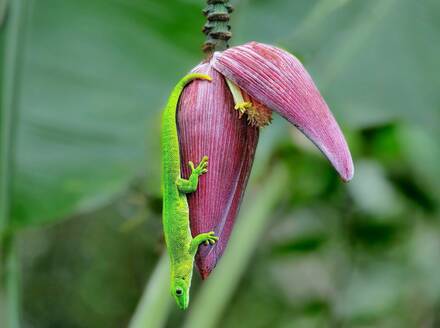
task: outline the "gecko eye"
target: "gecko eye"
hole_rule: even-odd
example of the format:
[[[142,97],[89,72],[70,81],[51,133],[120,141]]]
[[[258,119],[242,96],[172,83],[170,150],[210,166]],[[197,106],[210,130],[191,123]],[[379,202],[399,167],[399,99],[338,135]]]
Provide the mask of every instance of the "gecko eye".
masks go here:
[[[177,288],[176,291],[175,290],[177,296],[181,296],[183,292],[181,288]]]

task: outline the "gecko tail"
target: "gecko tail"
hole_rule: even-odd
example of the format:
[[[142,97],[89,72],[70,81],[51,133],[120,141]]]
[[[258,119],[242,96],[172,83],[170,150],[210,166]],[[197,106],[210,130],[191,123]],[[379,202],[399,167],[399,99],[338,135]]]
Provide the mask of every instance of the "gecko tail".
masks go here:
[[[190,73],[182,78],[179,82],[178,85],[182,86],[180,87],[185,87],[188,83],[196,79],[206,80],[208,81],[212,81],[212,79],[209,75],[205,74],[197,73]]]
[[[194,80],[198,80],[196,79],[203,80],[212,81],[212,79],[209,75],[205,74],[197,73],[190,73],[182,78],[175,86],[170,96],[168,103],[168,110],[172,110],[174,113],[176,110],[176,108],[181,94],[186,85],[193,81]],[[175,114],[171,115],[174,116]]]

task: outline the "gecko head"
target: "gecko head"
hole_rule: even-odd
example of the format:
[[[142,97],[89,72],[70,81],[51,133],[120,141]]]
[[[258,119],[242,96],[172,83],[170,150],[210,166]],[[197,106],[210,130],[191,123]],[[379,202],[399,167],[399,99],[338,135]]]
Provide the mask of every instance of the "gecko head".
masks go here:
[[[178,306],[181,310],[185,310],[188,306],[189,302],[189,291],[190,287],[188,281],[186,281],[186,279],[180,277],[176,277],[173,282],[173,283],[171,287],[171,292],[176,301],[176,302]]]

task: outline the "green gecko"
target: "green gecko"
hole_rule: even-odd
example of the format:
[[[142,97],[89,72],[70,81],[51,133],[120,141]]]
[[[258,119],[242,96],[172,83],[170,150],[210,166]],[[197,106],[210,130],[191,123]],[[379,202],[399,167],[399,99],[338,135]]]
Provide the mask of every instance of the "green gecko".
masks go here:
[[[171,291],[180,309],[185,310],[189,303],[189,293],[192,276],[194,260],[198,247],[202,243],[214,244],[218,239],[214,232],[202,233],[192,238],[189,221],[189,211],[186,194],[197,191],[198,177],[207,172],[208,157],[204,156],[196,168],[192,162],[188,162],[192,172],[188,180],[181,178],[181,172],[180,153],[176,119],[176,115],[179,98],[185,86],[194,79],[212,80],[208,75],[200,74],[189,74],[180,80],[172,92],[162,117],[162,157],[163,217],[163,228],[171,266]]]

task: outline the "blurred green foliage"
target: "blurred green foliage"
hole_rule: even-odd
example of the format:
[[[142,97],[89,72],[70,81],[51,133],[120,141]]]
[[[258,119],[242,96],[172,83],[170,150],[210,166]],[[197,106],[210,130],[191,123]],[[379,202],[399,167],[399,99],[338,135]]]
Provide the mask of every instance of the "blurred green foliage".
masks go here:
[[[440,144],[440,60],[440,2],[435,0],[297,0],[237,0],[233,17],[234,45],[253,40],[279,45],[295,53],[310,71],[345,132],[355,161],[355,179],[348,184],[341,183],[326,160],[300,135],[278,117],[262,134],[250,187],[245,197],[244,210],[250,208],[274,162],[284,164],[288,170],[288,186],[282,194],[243,276],[238,276],[238,284],[216,327],[440,327]],[[160,109],[176,80],[201,60],[202,0],[30,0],[19,99],[19,116],[13,184],[13,227],[19,231],[23,281],[23,327],[126,327],[163,247],[160,217],[160,157],[158,140]],[[188,316],[172,308],[167,326],[179,328]],[[193,295],[202,294],[203,285],[196,278]],[[68,219],[53,226],[46,223]]]

